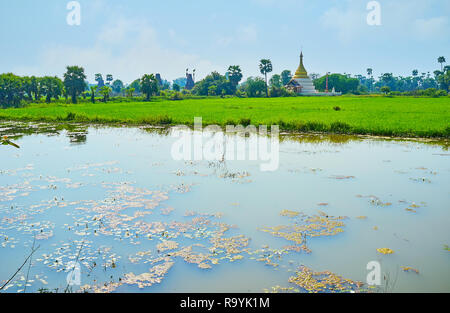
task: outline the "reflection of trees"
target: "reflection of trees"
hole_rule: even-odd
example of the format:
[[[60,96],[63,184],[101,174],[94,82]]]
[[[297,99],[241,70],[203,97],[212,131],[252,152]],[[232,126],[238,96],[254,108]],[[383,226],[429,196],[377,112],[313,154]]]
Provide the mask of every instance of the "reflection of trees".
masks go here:
[[[87,131],[83,132],[68,132],[67,134],[67,138],[68,136],[70,140],[70,144],[77,145],[81,144],[85,144],[87,140]]]
[[[357,136],[348,135],[330,134],[329,135],[323,134],[308,134],[285,134],[280,136],[280,142],[287,141],[297,142],[302,143],[307,143],[320,144],[324,143],[343,144],[351,142],[351,141],[360,140]]]
[[[87,140],[88,130],[89,127],[95,128],[104,127],[104,125],[100,125],[56,123],[47,123],[6,121],[0,122],[0,137],[7,136],[12,140],[20,139],[21,137],[36,134],[59,135],[62,131],[66,131],[71,144],[85,144]],[[344,144],[369,138],[375,141],[391,141],[416,142],[420,143],[440,146],[444,151],[448,151],[450,146],[450,139],[442,139],[399,138],[395,138],[368,136],[363,136],[336,134],[288,133],[282,133],[279,138],[280,142],[290,142],[321,144]],[[153,126],[143,127],[139,127],[142,132],[164,136],[169,136],[173,127],[165,127]],[[267,135],[270,136],[270,127]],[[129,126],[132,127],[137,127],[139,126]]]
[[[67,136],[69,139],[71,144],[84,144],[87,139],[88,129],[87,125],[72,124],[46,123],[18,122],[0,122],[0,136],[7,136],[12,139],[16,140],[25,136],[36,134],[45,134],[51,136],[55,135],[59,135],[63,131],[67,131]]]

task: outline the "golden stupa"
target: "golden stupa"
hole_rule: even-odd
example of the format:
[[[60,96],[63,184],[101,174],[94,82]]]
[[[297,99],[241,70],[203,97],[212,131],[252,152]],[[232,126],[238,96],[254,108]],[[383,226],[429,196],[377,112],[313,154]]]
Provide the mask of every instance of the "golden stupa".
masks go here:
[[[303,54],[301,51],[300,58],[300,64],[295,73],[294,77],[293,77],[294,79],[299,78],[308,78],[308,75],[306,70],[303,64]]]

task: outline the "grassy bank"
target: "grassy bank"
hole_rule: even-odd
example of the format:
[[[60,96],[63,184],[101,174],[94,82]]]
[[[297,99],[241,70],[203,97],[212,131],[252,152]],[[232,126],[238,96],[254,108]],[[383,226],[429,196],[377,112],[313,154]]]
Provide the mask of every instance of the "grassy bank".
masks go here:
[[[70,121],[104,123],[149,124],[155,125],[180,124],[192,125],[195,116],[203,117],[203,124],[216,124],[223,125],[249,122],[254,125],[265,124],[269,125],[278,124],[282,130],[293,131],[383,135],[391,136],[440,137],[450,138],[450,98],[376,97],[354,96],[350,97],[302,97],[280,98],[227,98],[189,99],[180,101],[158,100],[147,102],[122,102],[67,104],[63,103],[41,104],[32,104],[24,108],[0,109],[0,119],[7,120],[51,121]]]

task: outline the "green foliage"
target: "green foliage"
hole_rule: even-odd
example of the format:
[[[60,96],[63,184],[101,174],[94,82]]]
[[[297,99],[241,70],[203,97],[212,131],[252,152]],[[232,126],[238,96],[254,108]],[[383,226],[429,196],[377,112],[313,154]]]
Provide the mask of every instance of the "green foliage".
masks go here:
[[[217,72],[213,72],[208,75],[202,80],[196,83],[193,89],[192,88],[192,93],[198,95],[202,96],[213,95],[209,93],[214,92],[214,95],[221,95],[223,89],[226,95],[230,95],[234,94],[234,88],[232,84],[225,76],[220,74]],[[216,88],[209,88],[214,87]]]
[[[125,89],[126,95],[129,98],[133,98],[133,93],[135,92],[135,88],[134,88],[130,86],[129,87]]]
[[[46,96],[46,103],[50,103],[52,98],[55,98],[57,101],[62,94],[63,94],[64,86],[63,82],[58,77],[54,77],[46,76],[40,79],[40,90],[42,94],[42,95]]]
[[[119,94],[122,90],[124,87],[124,85],[122,81],[120,80],[115,80],[112,84],[112,89],[115,93]]]
[[[98,87],[96,86],[91,86],[90,88],[91,98],[91,102],[94,103],[95,103],[95,95]]]
[[[329,90],[335,89],[337,92],[348,93],[356,92],[358,88],[359,84],[359,80],[355,78],[351,78],[345,75],[339,74],[332,74],[328,76],[328,86]],[[315,80],[314,81],[315,88],[320,91],[325,91],[326,85],[326,75]]]
[[[230,81],[232,86],[233,86],[233,91],[235,91],[237,86],[243,77],[241,68],[237,65],[230,65],[227,72],[229,81]]]
[[[268,59],[261,59],[260,62],[259,67],[261,74],[263,74],[265,76],[266,94],[267,98],[269,96],[267,80],[267,74],[273,71],[273,67],[271,61]]]
[[[84,73],[84,68],[76,66],[68,66],[65,74],[64,75],[64,85],[67,92],[72,98],[72,103],[77,103],[77,98],[85,89],[85,82],[86,76]]]
[[[152,74],[145,74],[141,79],[140,81],[141,85],[141,90],[146,96],[146,100],[149,101],[151,96],[156,95],[158,91],[158,82],[154,75]]]
[[[179,92],[181,89],[179,85],[175,83],[174,83],[172,87],[174,91],[175,91]]]
[[[253,78],[255,77],[250,77],[241,85],[240,89],[245,92],[248,97],[261,97],[266,89],[266,85],[263,79],[259,77]]]
[[[279,88],[283,86],[282,84],[281,77],[280,75],[276,74],[274,75],[273,75],[269,81],[269,83],[271,87],[275,87]]]
[[[104,86],[100,88],[99,92],[103,97],[103,101],[106,103],[109,98],[110,94],[112,90],[112,88],[108,86]]]
[[[208,96],[216,96],[217,86],[215,85],[211,85],[213,86],[209,86],[208,89]]]
[[[6,107],[18,106],[23,98],[22,79],[18,76],[11,73],[6,74],[0,74],[0,104]]]
[[[387,95],[390,91],[391,90],[389,86],[384,86],[380,88],[380,91],[386,94]]]
[[[138,79],[134,80],[130,85],[129,88],[134,88],[134,91],[138,93],[142,92],[141,91],[141,84],[140,79]]]
[[[287,70],[284,70],[281,74],[282,85],[284,86],[287,85],[292,78],[292,76],[291,71]]]

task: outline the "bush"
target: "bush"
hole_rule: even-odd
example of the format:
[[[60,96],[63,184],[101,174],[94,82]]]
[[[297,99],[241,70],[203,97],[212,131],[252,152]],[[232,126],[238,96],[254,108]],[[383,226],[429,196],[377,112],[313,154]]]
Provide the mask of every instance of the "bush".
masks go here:
[[[239,124],[245,126],[247,126],[251,124],[251,119],[247,118],[242,118],[239,120]]]
[[[429,88],[424,91],[424,95],[430,97],[436,97],[436,95],[437,89],[435,88]]]
[[[174,92],[174,94],[173,92],[169,98],[171,100],[183,100],[183,96],[181,92]]]
[[[436,93],[437,96],[439,97],[444,96],[448,96],[448,93],[444,90],[438,90]]]

